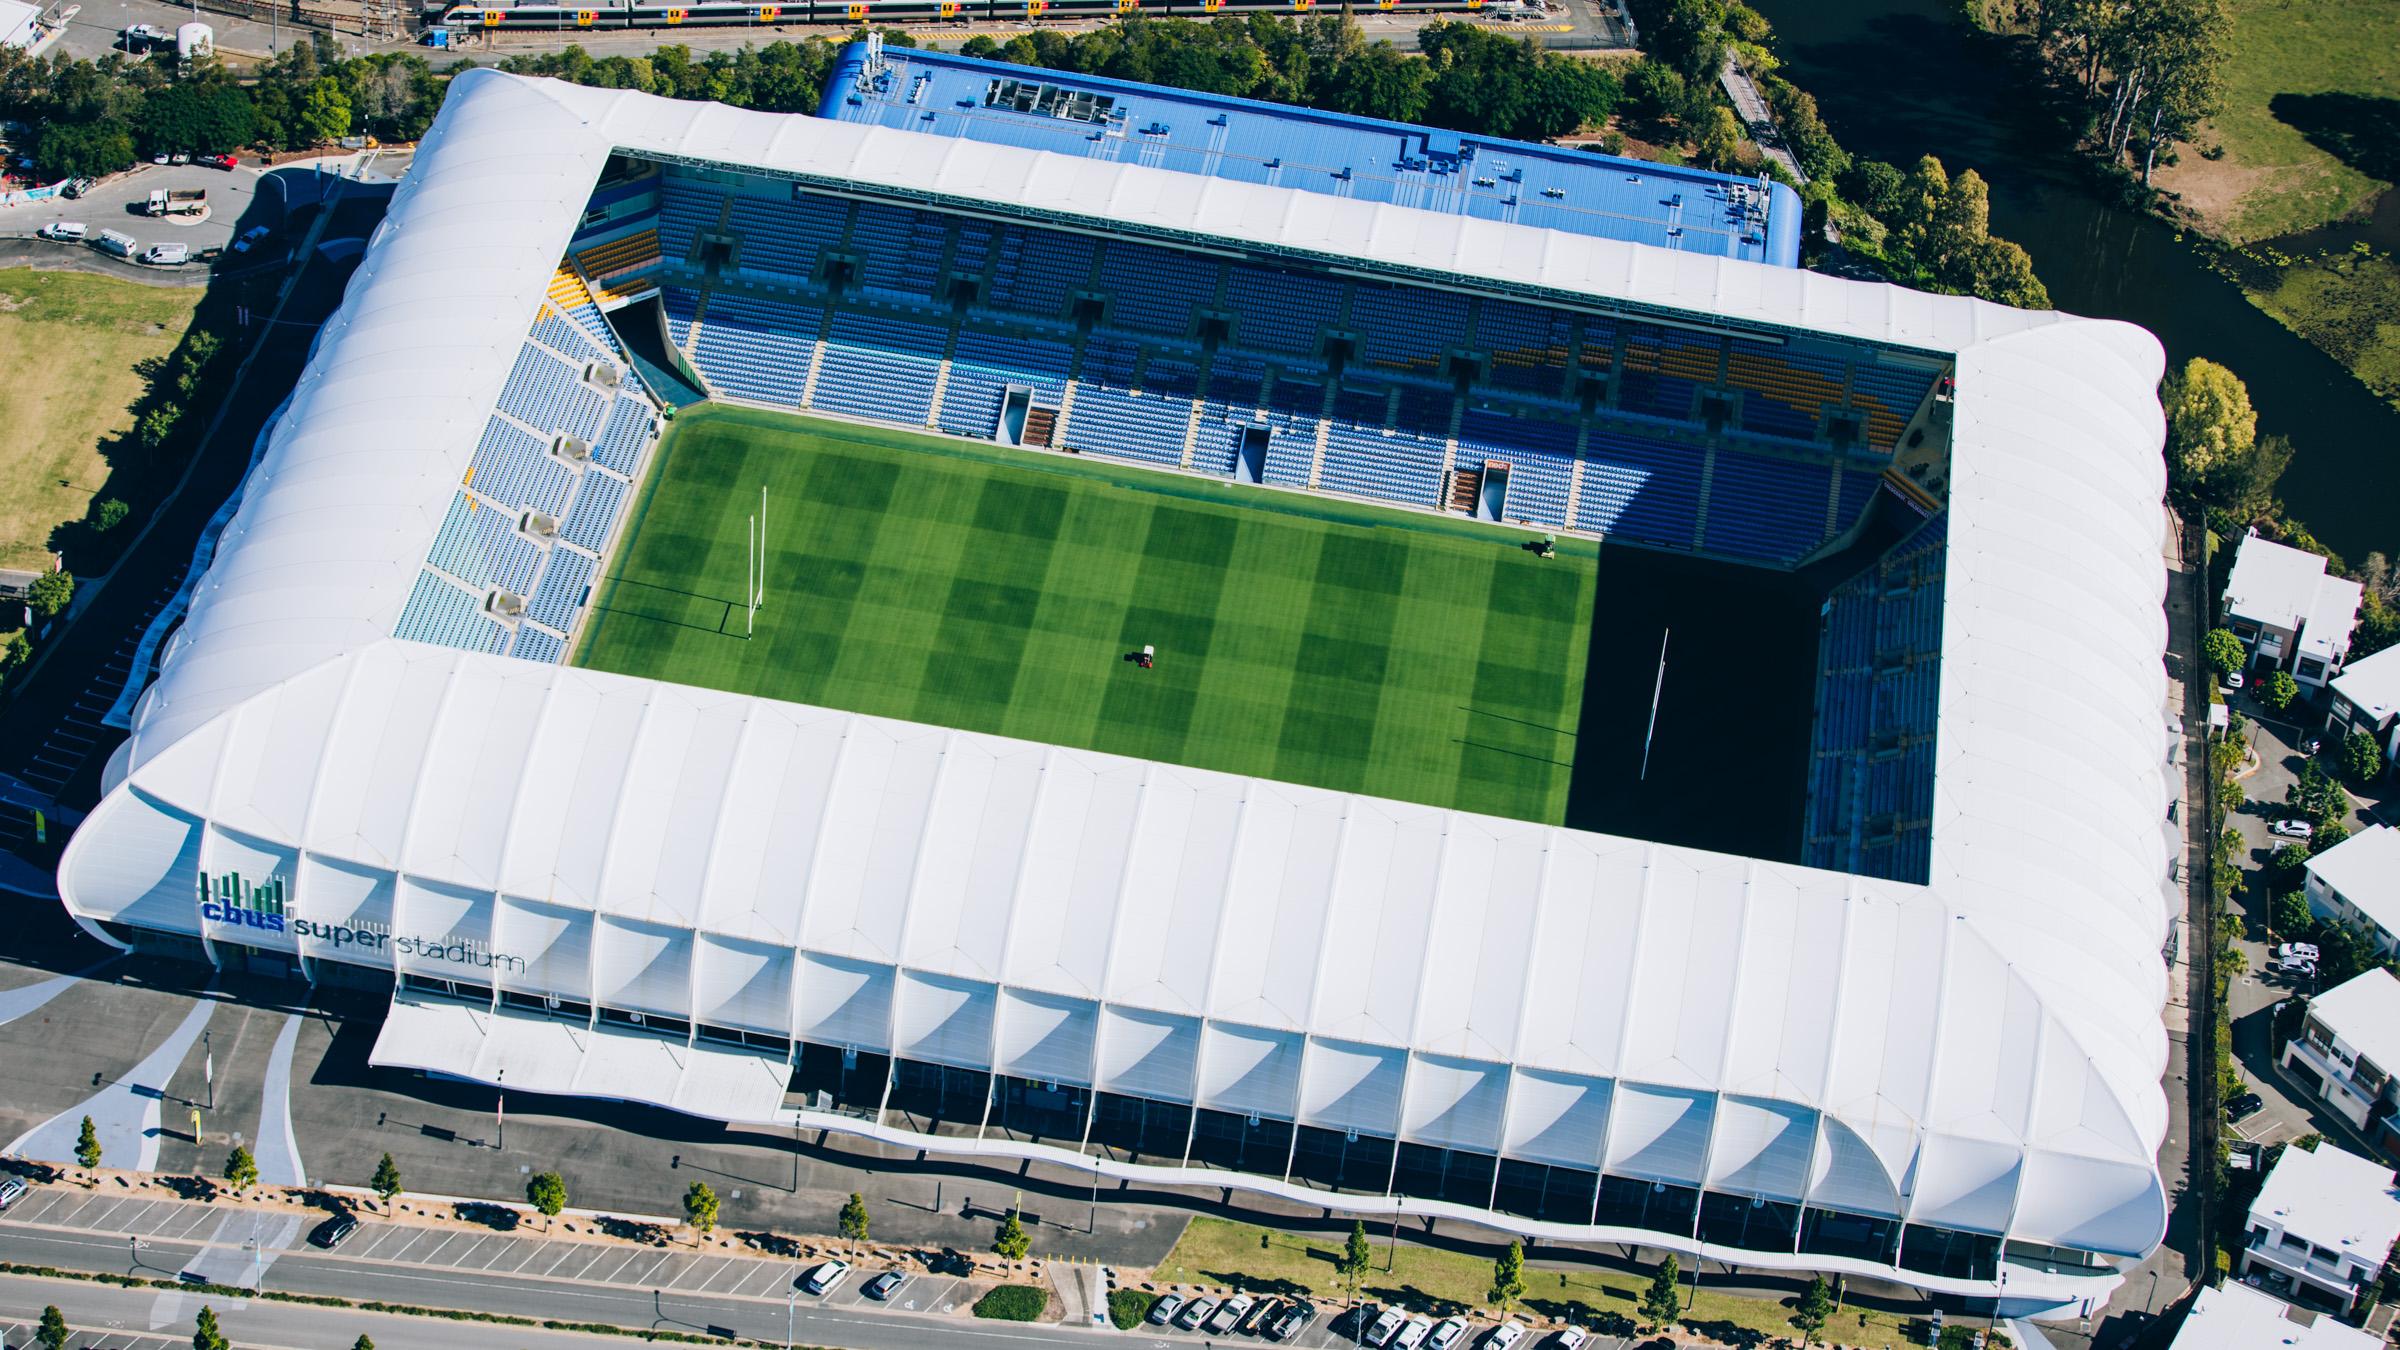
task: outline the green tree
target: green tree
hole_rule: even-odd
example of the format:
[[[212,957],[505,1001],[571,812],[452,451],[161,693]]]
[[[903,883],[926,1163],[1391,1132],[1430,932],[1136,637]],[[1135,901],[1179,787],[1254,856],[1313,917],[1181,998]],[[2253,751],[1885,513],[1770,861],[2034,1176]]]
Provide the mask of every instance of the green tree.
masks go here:
[[[254,1156],[244,1147],[237,1145],[230,1152],[222,1172],[223,1179],[239,1194],[258,1182],[258,1169]]]
[[[175,403],[163,402],[152,407],[137,419],[135,436],[146,450],[155,451],[163,447],[172,436],[180,418],[181,410]]]
[[[838,1216],[838,1231],[845,1240],[855,1245],[864,1243],[869,1239],[870,1219],[861,1194],[853,1192],[848,1198]]]
[[[2321,835],[2327,825],[2345,821],[2355,807],[2348,795],[2327,773],[2319,760],[2312,758],[2304,763],[2292,783],[2286,789],[2285,802],[2300,818],[2310,821]]]
[[[1639,1301],[1638,1308],[1650,1330],[1658,1330],[1673,1325],[1682,1311],[1681,1297],[1678,1285],[1680,1274],[1676,1258],[1670,1253],[1661,1262]]]
[[[993,1244],[993,1251],[1005,1260],[1012,1261],[1022,1260],[1030,1253],[1031,1241],[1020,1221],[1016,1210],[1012,1208],[1005,1216],[998,1228]]]
[[[2257,418],[2243,382],[2227,367],[2196,356],[2165,380],[2161,393],[2168,420],[2167,462],[2179,485],[2188,491],[2199,492],[2211,472],[2222,464],[2246,453],[2256,441]]]
[[[31,585],[28,602],[37,617],[45,620],[53,618],[64,611],[72,600],[76,581],[70,572],[52,571],[39,575]]]
[[[370,1183],[371,1188],[389,1212],[396,1197],[403,1192],[402,1178],[392,1155],[386,1152],[381,1157]]]
[[[300,99],[291,126],[291,135],[300,141],[292,148],[305,148],[338,140],[351,132],[353,113],[349,97],[337,79],[324,77],[312,82]]]
[[[70,1330],[60,1309],[55,1305],[46,1305],[40,1317],[36,1337],[38,1344],[46,1350],[64,1350],[71,1336]]]
[[[2257,694],[2263,704],[2271,711],[2280,713],[2288,709],[2298,695],[2299,689],[2296,679],[2290,672],[2278,669],[2268,674],[2258,687]]]
[[[191,1341],[193,1350],[230,1350],[230,1342],[223,1333],[212,1308],[203,1305],[196,1319],[195,1331]]]
[[[1803,1346],[1814,1345],[1817,1334],[1821,1332],[1835,1310],[1830,1284],[1822,1275],[1813,1277],[1798,1303],[1790,1322],[1803,1332]]]
[[[123,500],[112,497],[100,500],[95,506],[94,523],[98,530],[105,533],[114,529],[125,521],[131,510]]]
[[[2365,732],[2354,732],[2342,740],[2337,752],[2342,775],[2354,784],[2361,786],[2370,785],[2384,770],[2385,758],[2374,736]]]
[[[2297,937],[2307,932],[2314,926],[2315,920],[2304,893],[2298,890],[2290,890],[2277,894],[2272,901],[2271,926],[2279,937],[2290,938]],[[2288,846],[2286,850],[2279,850],[2278,859],[2283,852],[2297,853],[2304,862],[2307,853],[2296,846]]]
[[[545,1228],[551,1227],[568,1202],[568,1191],[562,1176],[557,1171],[545,1171],[536,1174],[529,1180],[526,1191],[527,1199],[546,1219]],[[692,1199],[687,1194],[687,1213]]]
[[[96,177],[120,171],[134,162],[137,152],[131,135],[123,124],[54,121],[44,124],[33,143],[36,162],[48,174],[69,177]]]
[[[2241,669],[2246,660],[2246,651],[2238,635],[2228,628],[2214,628],[2203,637],[2202,654],[2214,672],[2220,675]]]
[[[2336,819],[2321,823],[2315,829],[2310,839],[2310,852],[2312,857],[2330,850],[2348,839],[2351,832],[2344,820]]]
[[[362,1333],[355,1339],[351,1350],[375,1350],[374,1343],[369,1335]]]
[[[687,1222],[693,1227],[698,1235],[704,1237],[714,1230],[719,1212],[719,1199],[705,1182],[693,1181],[683,1197],[683,1207]]]
[[[1521,1243],[1512,1240],[1495,1261],[1489,1300],[1500,1309],[1502,1320],[1506,1320],[1526,1291],[1524,1256]]]
[[[75,1149],[75,1157],[79,1165],[87,1171],[99,1168],[103,1154],[92,1116],[86,1115],[82,1117]]]
[[[1738,166],[1744,135],[1740,122],[1731,109],[1720,105],[1712,107],[1692,136],[1694,160],[1702,166],[1722,171]]]
[[[1362,1221],[1354,1221],[1353,1229],[1346,1239],[1343,1252],[1334,1263],[1334,1272],[1352,1303],[1357,1301],[1372,1264],[1372,1252]]]

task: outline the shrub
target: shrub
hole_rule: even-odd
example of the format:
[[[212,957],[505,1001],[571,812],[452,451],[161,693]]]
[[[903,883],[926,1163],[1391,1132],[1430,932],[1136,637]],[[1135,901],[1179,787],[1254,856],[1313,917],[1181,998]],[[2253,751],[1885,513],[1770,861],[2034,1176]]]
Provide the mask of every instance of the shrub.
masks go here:
[[[94,522],[97,529],[103,533],[112,530],[126,519],[131,508],[121,499],[108,498],[98,502],[95,509]]]
[[[1136,1289],[1120,1288],[1110,1292],[1108,1299],[1109,1312],[1112,1323],[1120,1330],[1131,1330],[1143,1324],[1157,1300],[1156,1295]]]
[[[2296,680],[2289,671],[2276,670],[2268,675],[2258,690],[2258,695],[2262,703],[2272,711],[2281,712],[2289,708],[2298,696],[2299,688]]]
[[[2244,650],[2238,635],[2228,629],[2219,628],[2210,631],[2203,639],[2202,654],[2212,668],[2220,675],[2240,668],[2244,662]]]
[[[2353,783],[2362,787],[2372,783],[2383,770],[2384,758],[2373,735],[2363,732],[2354,732],[2341,742],[2338,752],[2343,775]]]
[[[974,1303],[972,1311],[977,1318],[1024,1322],[1037,1321],[1046,1309],[1049,1291],[1040,1287],[1017,1285],[1001,1285],[991,1289]],[[1110,1311],[1115,1315],[1114,1299]]]

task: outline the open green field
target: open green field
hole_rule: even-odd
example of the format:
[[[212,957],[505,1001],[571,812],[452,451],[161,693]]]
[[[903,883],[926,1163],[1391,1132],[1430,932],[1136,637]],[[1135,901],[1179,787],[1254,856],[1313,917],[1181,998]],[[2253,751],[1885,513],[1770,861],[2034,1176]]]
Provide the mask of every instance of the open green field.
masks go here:
[[[1582,693],[1597,556],[1591,543],[1564,540],[1550,561],[1520,550],[1523,535],[1459,522],[1057,456],[739,408],[705,405],[678,417],[574,659],[582,666],[891,717],[1544,822],[1563,819]],[[762,483],[770,495],[766,601],[749,636],[741,603],[749,524]],[[1157,667],[1145,671],[1121,658],[1146,643],[1157,647]]]
[[[147,388],[141,363],[167,357],[181,339],[203,292],[197,289],[152,287],[90,274],[17,269],[0,272],[0,422],[11,429],[5,451],[0,451],[0,567],[29,568],[43,565],[54,529],[84,517],[111,470],[98,447],[132,428],[131,408]]]
[[[2223,147],[2223,158],[2212,161],[2187,148],[2178,164],[2160,174],[2161,184],[2180,193],[2209,233],[2232,242],[2249,242],[2306,230],[2350,215],[2391,184],[2395,152],[2391,138],[2400,120],[2400,11],[2388,0],[2228,0],[2233,27],[2220,109],[2198,140]]]

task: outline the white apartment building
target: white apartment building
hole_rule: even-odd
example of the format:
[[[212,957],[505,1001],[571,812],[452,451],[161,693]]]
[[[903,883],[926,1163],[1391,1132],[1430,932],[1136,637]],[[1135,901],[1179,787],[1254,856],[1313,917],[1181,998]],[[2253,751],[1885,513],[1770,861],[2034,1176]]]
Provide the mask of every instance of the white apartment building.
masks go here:
[[[2400,1195],[2390,1167],[2322,1143],[2313,1151],[2288,1147],[2269,1173],[2247,1219],[2247,1238],[2236,1275],[2258,1275],[2260,1286],[2298,1306],[2345,1314],[2356,1306],[2361,1290],[2378,1277],[2400,1233]]]
[[[2363,594],[2360,583],[2328,575],[2324,557],[2261,538],[2254,533],[2244,537],[2223,594],[2225,622],[2249,648],[2253,670],[2288,669],[2305,688],[2321,689],[2342,666]]]

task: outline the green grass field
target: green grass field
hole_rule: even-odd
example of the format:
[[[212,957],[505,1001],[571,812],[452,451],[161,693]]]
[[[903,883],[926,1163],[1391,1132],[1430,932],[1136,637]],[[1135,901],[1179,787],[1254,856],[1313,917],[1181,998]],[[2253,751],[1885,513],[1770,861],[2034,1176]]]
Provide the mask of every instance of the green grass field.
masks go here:
[[[1443,519],[958,441],[723,406],[692,408],[675,422],[574,659],[583,666],[890,717],[1552,823],[1564,817],[1598,557],[1591,543],[1565,540],[1549,561],[1520,550],[1522,535]],[[764,483],[771,503],[766,599],[750,637],[741,607],[749,521]],[[1145,643],[1158,648],[1157,667],[1144,671],[1120,658]]]

